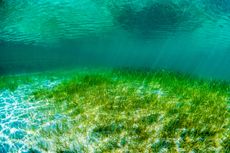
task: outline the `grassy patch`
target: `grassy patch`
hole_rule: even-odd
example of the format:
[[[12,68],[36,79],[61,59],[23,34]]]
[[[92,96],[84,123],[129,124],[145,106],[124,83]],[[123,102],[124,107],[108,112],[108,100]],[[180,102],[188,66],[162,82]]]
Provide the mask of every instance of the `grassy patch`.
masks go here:
[[[19,85],[24,84],[28,84],[32,82],[32,78],[29,76],[0,76],[0,90],[8,89],[12,91],[16,90]]]
[[[187,152],[191,151],[200,152],[221,150],[223,153],[229,150],[228,136],[229,130],[229,83],[220,81],[205,80],[178,73],[163,71],[156,71],[123,69],[123,70],[86,71],[86,73],[78,72],[71,75],[57,87],[52,90],[38,90],[34,94],[37,99],[48,99],[50,103],[54,104],[59,112],[71,116],[72,120],[77,120],[69,130],[68,132],[60,132],[63,137],[68,137],[69,144],[75,141],[82,145],[82,151],[89,151],[91,147],[95,152],[123,152],[127,151],[136,152],[142,152],[146,151],[153,152],[165,151],[174,152],[183,151]],[[59,134],[54,143],[58,146],[62,142]],[[80,133],[84,140],[78,139]],[[64,148],[59,148],[59,150],[64,150]],[[67,121],[62,124],[66,124]]]

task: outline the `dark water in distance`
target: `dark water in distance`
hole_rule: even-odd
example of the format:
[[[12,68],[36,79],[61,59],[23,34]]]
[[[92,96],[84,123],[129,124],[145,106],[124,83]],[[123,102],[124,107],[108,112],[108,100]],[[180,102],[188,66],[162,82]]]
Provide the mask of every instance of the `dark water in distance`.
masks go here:
[[[0,0],[0,74],[19,72],[17,73],[48,70],[59,68],[66,68],[78,66],[100,66],[123,67],[138,67],[165,68],[210,77],[230,80],[230,5],[230,1],[225,0],[125,0],[33,0]]]

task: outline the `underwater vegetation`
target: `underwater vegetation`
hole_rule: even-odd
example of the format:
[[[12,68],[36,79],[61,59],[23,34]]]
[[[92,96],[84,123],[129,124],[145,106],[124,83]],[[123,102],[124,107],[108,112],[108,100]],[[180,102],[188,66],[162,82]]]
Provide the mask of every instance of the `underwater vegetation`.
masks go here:
[[[226,0],[86,0],[0,0],[0,50],[1,54],[0,73],[0,153],[11,152],[75,152],[79,153],[88,152],[96,153],[109,152],[198,152],[230,152],[230,81],[206,79],[167,70],[134,69],[136,66],[180,68],[184,71],[202,75],[203,69],[209,76],[215,75],[229,79],[229,58],[230,31],[229,17],[230,3]],[[96,64],[114,67],[131,65],[132,68],[110,69],[80,69],[68,71],[71,66],[98,66]],[[5,74],[23,71],[23,67],[29,71],[50,70],[54,67],[61,67],[65,69],[58,72],[46,72],[30,74],[10,75],[1,75]]]
[[[0,91],[3,90],[10,89],[8,90],[14,91],[16,88],[22,84],[28,84],[32,82],[32,78],[27,76],[0,76]]]
[[[52,81],[55,80],[56,77],[59,77],[59,79],[63,77],[63,73],[59,71],[54,72],[56,73],[50,72],[45,72],[45,76],[41,73],[32,73],[31,76],[26,74],[27,73],[22,74],[0,75],[0,91],[9,90],[12,92],[13,92],[19,87],[23,85],[30,85],[38,81],[44,80],[48,80],[48,79]],[[64,73],[67,74],[69,73]]]
[[[73,72],[71,76],[55,87],[51,90],[41,89],[33,92],[34,97],[39,100],[46,99],[46,103],[52,103],[55,107],[55,113],[65,115],[71,118],[69,121],[65,119],[54,128],[55,133],[45,129],[40,129],[39,135],[44,138],[45,145],[40,145],[39,150],[48,151],[50,147],[54,151],[63,152],[67,151],[78,152],[228,152],[230,148],[229,141],[229,126],[229,91],[230,87],[228,82],[201,79],[188,75],[167,71],[152,71],[146,70],[120,69],[108,70],[90,70]],[[71,125],[68,124],[71,120]]]

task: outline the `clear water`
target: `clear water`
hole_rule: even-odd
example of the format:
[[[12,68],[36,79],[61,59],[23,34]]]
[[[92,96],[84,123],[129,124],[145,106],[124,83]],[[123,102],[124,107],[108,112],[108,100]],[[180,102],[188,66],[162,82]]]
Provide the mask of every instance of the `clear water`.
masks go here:
[[[47,143],[34,131],[38,131],[42,128],[52,128],[51,126],[60,122],[61,118],[56,114],[57,117],[51,122],[44,112],[49,113],[48,109],[54,109],[54,106],[47,104],[43,101],[37,101],[29,96],[35,90],[41,88],[45,88],[50,89],[59,83],[57,81],[43,80],[43,81],[29,85],[23,85],[13,92],[6,90],[0,92],[0,153],[15,152],[33,152],[30,146],[37,146],[33,142],[42,143]],[[42,113],[37,110],[42,109],[47,110]]]
[[[0,60],[0,65],[1,73],[12,71],[36,71],[80,65],[121,66],[146,67],[163,67],[197,74],[201,75],[228,79],[230,75],[230,71],[228,67],[229,60],[230,28],[229,20],[230,6],[229,1],[223,0],[197,0],[193,1],[183,0],[167,0],[163,1],[155,0],[133,0],[129,1],[123,0],[116,1],[108,0],[85,0],[77,1],[73,0],[69,1],[49,0],[40,0],[36,1],[30,0],[21,1],[19,0],[2,0],[0,10],[0,49],[1,53]]]
[[[67,69],[75,67],[128,67],[139,68],[166,69],[189,73],[208,78],[213,78],[226,80],[230,80],[230,0],[224,0],[110,0],[0,0],[0,75],[16,73],[41,72],[48,70],[59,69]],[[31,89],[40,88],[48,88],[57,82],[49,83],[45,82],[28,86],[22,86],[13,92],[7,91],[0,91],[0,153],[8,152],[27,151],[30,139],[36,139],[36,134],[25,131],[40,125],[40,122],[46,122],[46,118],[35,113],[35,118],[42,118],[45,120],[36,122],[28,119],[28,114],[37,110],[43,107],[52,108],[52,106],[45,106],[33,99],[27,99]]]

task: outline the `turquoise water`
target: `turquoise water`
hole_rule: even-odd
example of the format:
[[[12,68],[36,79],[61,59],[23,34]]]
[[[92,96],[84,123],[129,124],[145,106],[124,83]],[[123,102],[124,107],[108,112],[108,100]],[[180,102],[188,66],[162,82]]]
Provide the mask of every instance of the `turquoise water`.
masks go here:
[[[17,0],[2,0],[0,10],[1,15],[0,26],[0,65],[1,73],[16,72],[22,72],[48,70],[54,68],[62,68],[79,66],[111,66],[167,68],[192,73],[199,75],[224,79],[228,79],[230,75],[230,70],[228,69],[229,57],[230,31],[229,2],[225,0],[197,0],[193,1],[183,0],[139,0],[123,1],[101,0],[97,1],[91,0],[72,1],[46,0],[37,0],[39,1],[27,0],[23,1]]]
[[[30,96],[34,90],[41,88],[45,88],[50,89],[54,86],[58,84],[58,81],[43,80],[43,81],[36,83],[28,85],[23,85],[18,88],[13,92],[6,90],[1,90],[0,95],[0,153],[15,152],[33,152],[33,149],[36,153],[36,147],[30,147],[35,146],[40,143],[46,143],[46,141],[42,140],[34,130],[38,131],[42,128],[53,128],[49,126],[54,126],[59,122],[60,118],[56,117],[52,122],[48,122],[49,119],[45,113],[46,112],[47,114],[49,109],[54,109],[54,106],[49,105],[41,101],[37,101]],[[41,113],[37,110],[43,109],[47,110]],[[38,144],[34,144],[35,141]]]
[[[68,70],[73,68],[92,67],[139,68],[162,69],[183,72],[210,79],[230,80],[230,1],[226,0],[108,0],[0,0],[0,76],[12,74],[24,74],[34,72],[41,72],[53,70]],[[11,152],[33,152],[33,150],[28,151],[29,146],[39,146],[35,142],[46,146],[49,142],[42,143],[43,139],[31,131],[39,127],[41,124],[48,128],[51,124],[57,125],[62,118],[58,113],[52,115],[57,117],[52,121],[44,113],[55,107],[36,100],[28,96],[34,91],[41,88],[50,89],[59,84],[60,80],[48,80],[44,79],[34,83],[22,85],[14,91],[6,90],[0,90],[0,153]],[[40,109],[45,109],[43,113],[36,112]],[[35,123],[34,117],[38,119]],[[29,116],[33,113],[33,117]]]

